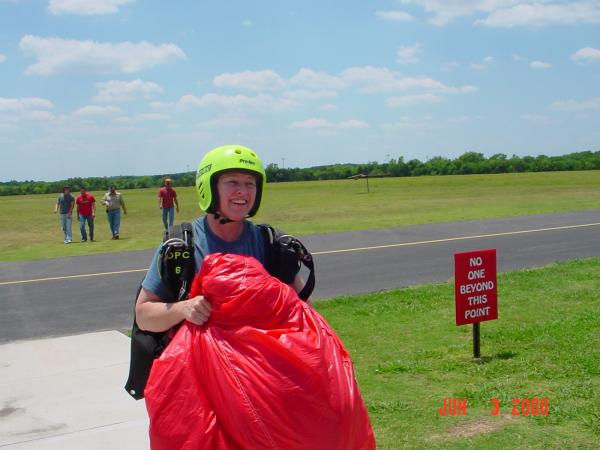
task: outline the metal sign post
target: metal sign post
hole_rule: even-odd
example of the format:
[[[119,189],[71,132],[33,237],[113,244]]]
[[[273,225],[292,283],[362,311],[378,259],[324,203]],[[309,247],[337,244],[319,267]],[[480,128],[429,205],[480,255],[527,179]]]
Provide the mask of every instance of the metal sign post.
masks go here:
[[[480,357],[480,324],[478,321],[477,323],[473,323],[473,357],[479,359]]]

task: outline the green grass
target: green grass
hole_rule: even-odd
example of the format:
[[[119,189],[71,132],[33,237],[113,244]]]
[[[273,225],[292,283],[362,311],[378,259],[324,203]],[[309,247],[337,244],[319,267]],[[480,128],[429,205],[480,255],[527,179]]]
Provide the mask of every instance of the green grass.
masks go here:
[[[542,268],[498,275],[499,299],[499,320],[481,323],[481,362],[473,361],[471,326],[454,326],[453,284],[449,283],[415,287],[361,296],[343,297],[315,304],[317,308],[334,328],[352,355],[358,380],[372,421],[379,449],[422,448],[550,449],[569,448],[600,448],[600,293],[600,258],[561,263]],[[547,416],[512,416],[512,398],[549,398],[550,411]],[[453,397],[468,400],[467,416],[442,417],[437,413],[443,399]],[[492,416],[490,398],[499,398],[501,408],[499,416]]]
[[[366,192],[366,180],[346,180],[268,184],[261,210],[254,221],[271,223],[292,234],[326,233],[389,227],[580,210],[600,208],[600,171],[564,172],[454,176],[428,176],[409,178],[379,178],[370,180],[370,193]],[[96,225],[98,242],[85,244],[75,243],[67,246],[63,244],[57,216],[52,213],[56,195],[40,195],[0,197],[0,228],[3,238],[0,242],[0,262],[152,248],[161,241],[162,225],[156,199],[157,188],[123,191],[130,213],[122,219],[121,241],[110,241],[107,221],[103,209],[99,207]],[[200,214],[193,188],[177,188],[182,213],[176,217],[177,221],[191,220]],[[78,240],[78,227],[75,223],[74,237]],[[98,201],[103,193],[93,192]]]

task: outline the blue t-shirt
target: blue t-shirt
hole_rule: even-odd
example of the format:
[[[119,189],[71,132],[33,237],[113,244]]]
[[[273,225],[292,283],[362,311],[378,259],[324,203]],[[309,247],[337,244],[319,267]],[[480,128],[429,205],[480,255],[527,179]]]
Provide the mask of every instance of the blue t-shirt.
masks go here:
[[[265,247],[262,233],[258,226],[247,220],[244,221],[244,228],[238,240],[231,242],[224,241],[211,231],[207,223],[206,215],[205,217],[194,219],[193,226],[196,272],[197,274],[201,267],[202,261],[206,255],[220,252],[227,253],[231,253],[254,257],[264,265],[265,261]],[[147,273],[142,283],[143,288],[154,293],[162,299],[169,299],[169,291],[160,278],[159,265],[158,266],[160,246],[155,253]]]

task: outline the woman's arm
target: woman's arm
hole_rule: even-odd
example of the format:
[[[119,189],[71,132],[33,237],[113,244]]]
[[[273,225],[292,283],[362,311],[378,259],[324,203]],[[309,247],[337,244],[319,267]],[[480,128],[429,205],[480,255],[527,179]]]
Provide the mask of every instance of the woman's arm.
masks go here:
[[[159,332],[165,331],[184,320],[187,320],[198,325],[202,325],[209,319],[211,311],[211,304],[202,296],[198,296],[191,299],[172,303],[164,303],[160,297],[150,291],[142,288],[136,302],[135,312],[136,314],[136,321],[140,329],[148,331]]]

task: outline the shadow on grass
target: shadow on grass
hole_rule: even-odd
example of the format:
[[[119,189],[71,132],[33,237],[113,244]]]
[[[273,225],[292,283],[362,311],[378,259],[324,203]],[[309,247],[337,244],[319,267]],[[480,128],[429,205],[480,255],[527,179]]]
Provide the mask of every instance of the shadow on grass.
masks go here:
[[[480,358],[474,358],[473,361],[474,362],[478,364],[486,364],[491,362],[495,360],[506,360],[514,358],[517,354],[517,353],[509,351],[505,352],[501,352],[496,354],[492,356],[484,356]]]

